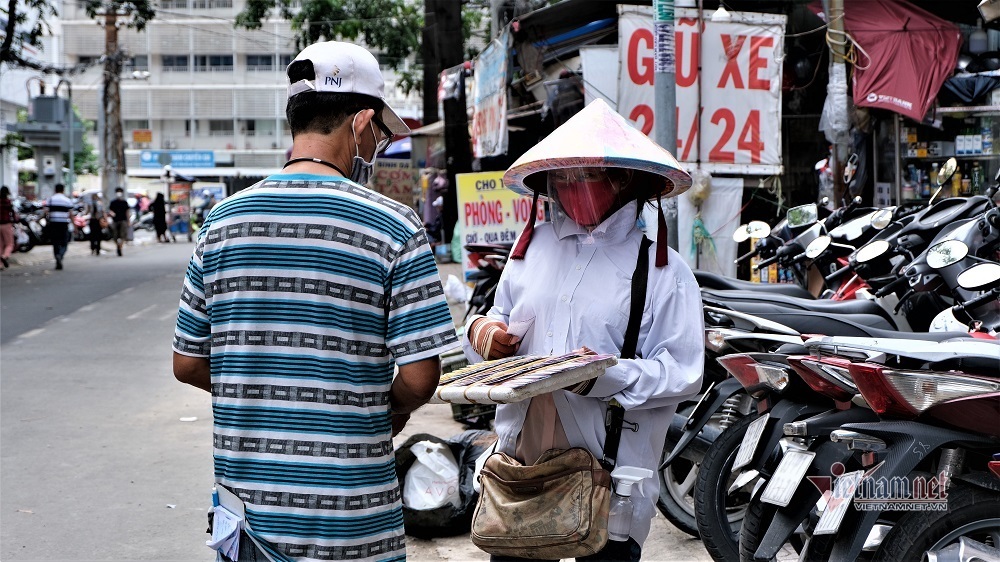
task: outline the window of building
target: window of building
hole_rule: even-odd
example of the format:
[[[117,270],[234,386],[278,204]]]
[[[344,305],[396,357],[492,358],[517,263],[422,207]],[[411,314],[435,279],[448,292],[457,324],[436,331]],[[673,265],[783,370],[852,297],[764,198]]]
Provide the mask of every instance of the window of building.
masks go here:
[[[233,6],[232,0],[191,0],[191,7],[195,9],[204,9],[227,8],[232,8]]]
[[[127,131],[139,129],[150,129],[149,120],[123,120],[123,129]]]
[[[233,69],[233,55],[194,55],[194,70],[200,72],[231,72]]]
[[[163,70],[168,72],[173,71],[187,71],[189,66],[189,60],[188,55],[161,55],[161,61]]]
[[[249,54],[246,56],[247,64],[247,71],[270,71],[274,70],[274,62],[275,58],[274,55],[261,55],[259,54],[255,55]]]
[[[159,5],[160,9],[186,9],[188,6],[188,0],[160,0]]]
[[[185,137],[192,137],[192,122],[193,126],[194,135],[197,135],[199,131],[199,121],[184,120],[185,128]]]
[[[233,120],[209,120],[209,136],[233,136],[234,133]]]
[[[286,68],[291,62],[294,58],[294,55],[288,54],[281,54],[280,57],[280,63],[279,67],[282,69]]]
[[[146,55],[137,55],[129,58],[125,65],[124,69],[126,72],[139,71],[149,71],[148,56]]]

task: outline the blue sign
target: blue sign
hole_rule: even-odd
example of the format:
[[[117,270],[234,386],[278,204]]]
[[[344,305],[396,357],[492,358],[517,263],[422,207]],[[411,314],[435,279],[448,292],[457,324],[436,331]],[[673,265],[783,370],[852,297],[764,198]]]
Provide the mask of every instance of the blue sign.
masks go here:
[[[168,164],[173,168],[210,168],[215,166],[214,157],[214,151],[192,150],[143,150],[140,154],[141,168],[160,168]]]

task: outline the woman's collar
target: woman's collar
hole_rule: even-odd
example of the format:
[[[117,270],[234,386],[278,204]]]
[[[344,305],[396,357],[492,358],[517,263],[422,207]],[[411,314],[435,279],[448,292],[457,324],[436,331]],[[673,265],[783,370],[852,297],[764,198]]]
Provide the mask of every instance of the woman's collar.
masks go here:
[[[638,201],[631,201],[615,212],[589,232],[583,227],[575,223],[565,225],[561,230],[560,239],[570,236],[580,237],[582,242],[590,244],[597,241],[610,242],[619,240],[636,227]]]

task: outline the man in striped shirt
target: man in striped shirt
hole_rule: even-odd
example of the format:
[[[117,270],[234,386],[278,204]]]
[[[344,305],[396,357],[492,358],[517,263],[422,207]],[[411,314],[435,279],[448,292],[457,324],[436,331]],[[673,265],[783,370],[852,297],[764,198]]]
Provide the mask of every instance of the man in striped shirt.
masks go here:
[[[63,259],[66,253],[70,237],[69,228],[74,206],[73,201],[64,194],[65,186],[60,183],[54,186],[55,193],[44,202],[47,224],[46,229],[53,247],[53,251],[56,264],[55,270],[63,270]]]
[[[391,438],[435,391],[441,371],[438,356],[458,343],[423,226],[411,209],[364,188],[375,157],[395,135],[410,131],[384,102],[382,77],[376,59],[364,49],[347,43],[327,42],[308,46],[288,67],[290,83],[287,115],[293,136],[292,156],[284,171],[219,203],[206,218],[184,281],[174,341],[174,372],[177,379],[213,393],[215,481],[244,502],[247,525],[240,544],[240,559],[303,560],[404,560],[405,554],[401,501]]]

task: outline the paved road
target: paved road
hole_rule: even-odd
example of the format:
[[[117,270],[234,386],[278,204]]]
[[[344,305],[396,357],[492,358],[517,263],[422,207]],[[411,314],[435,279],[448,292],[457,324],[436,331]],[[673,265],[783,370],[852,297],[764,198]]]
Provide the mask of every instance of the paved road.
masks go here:
[[[156,560],[209,561],[215,558],[204,545],[205,518],[212,478],[210,404],[207,394],[176,382],[170,373],[170,343],[181,279],[192,245],[145,243],[141,232],[138,246],[127,248],[125,256],[88,257],[86,244],[72,244],[65,271],[52,271],[51,250],[46,246],[18,256],[13,266],[0,274],[0,556],[0,561],[50,560]],[[699,542],[677,533],[663,518],[657,518],[643,560],[710,560]],[[489,560],[470,543],[467,535],[430,541],[408,539],[408,553],[411,560]],[[447,406],[427,406],[418,412],[397,442],[421,431],[447,438],[461,431]],[[456,265],[442,267],[443,273],[457,273]]]

